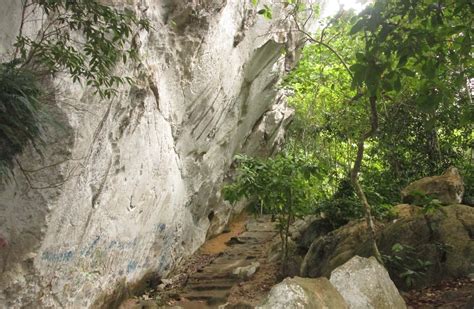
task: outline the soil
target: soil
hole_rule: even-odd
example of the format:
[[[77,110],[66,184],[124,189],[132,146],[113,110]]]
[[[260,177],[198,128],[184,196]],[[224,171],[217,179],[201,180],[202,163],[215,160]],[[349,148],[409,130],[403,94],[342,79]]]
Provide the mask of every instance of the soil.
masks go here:
[[[437,308],[442,309],[474,309],[474,279],[464,278],[445,281],[437,285],[418,290],[410,291],[406,293],[402,293],[402,295],[405,299],[408,308],[419,309]]]
[[[231,238],[239,235],[245,231],[245,226],[248,219],[248,215],[246,213],[242,213],[242,214],[235,218],[229,225],[229,231],[221,234],[205,242],[199,250],[199,254],[209,255],[213,255],[221,253],[225,251],[229,247],[227,243]]]

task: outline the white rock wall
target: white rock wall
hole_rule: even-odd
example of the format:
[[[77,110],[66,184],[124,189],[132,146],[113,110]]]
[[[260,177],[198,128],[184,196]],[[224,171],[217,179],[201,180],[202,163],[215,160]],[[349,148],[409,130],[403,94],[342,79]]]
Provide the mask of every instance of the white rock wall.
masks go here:
[[[285,38],[277,8],[271,22],[257,16],[249,1],[229,0],[160,1],[156,0],[108,0],[109,4],[130,6],[138,12],[147,8],[146,15],[151,19],[154,30],[139,36],[142,63],[118,69],[137,78],[137,85],[121,89],[119,95],[111,101],[103,100],[93,95],[91,90],[72,83],[64,76],[57,76],[53,82],[57,90],[56,98],[50,102],[52,112],[63,125],[45,129],[44,159],[30,148],[18,157],[13,172],[13,182],[0,184],[0,307],[17,308],[83,308],[99,304],[106,295],[137,281],[150,272],[165,276],[182,257],[195,251],[210,233],[217,231],[226,223],[233,209],[220,198],[221,184],[235,154],[243,149],[255,153],[275,151],[274,142],[281,142],[283,125],[291,113],[282,105],[271,108],[275,95],[274,86],[282,65],[277,64]],[[6,59],[18,28],[19,0],[3,0],[5,10],[0,11],[0,49],[2,59]],[[209,233],[210,219],[217,222]]]

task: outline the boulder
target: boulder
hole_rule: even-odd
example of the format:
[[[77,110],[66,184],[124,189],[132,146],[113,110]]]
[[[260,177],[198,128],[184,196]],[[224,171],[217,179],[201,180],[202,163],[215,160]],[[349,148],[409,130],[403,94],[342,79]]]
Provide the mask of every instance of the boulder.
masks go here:
[[[392,279],[399,288],[421,287],[435,284],[445,279],[466,276],[474,271],[474,208],[469,206],[457,204],[443,207],[433,214],[427,215],[420,211],[418,207],[412,206],[412,211],[406,205],[399,207],[404,209],[402,217],[382,227],[379,223],[377,230],[377,241],[382,254],[388,256],[395,255],[391,248],[396,244],[414,247],[413,258],[432,263],[421,276],[417,276],[413,286],[408,286],[404,279],[400,277],[400,269],[387,265]],[[301,275],[313,277],[324,276],[328,277],[332,270],[343,264],[356,255],[367,257],[371,255],[370,245],[367,236],[365,223],[361,221],[354,221],[336,230],[325,236],[315,239],[304,259],[301,269]],[[412,265],[406,265],[412,267],[417,267]]]
[[[252,262],[251,264],[247,266],[237,267],[237,268],[233,270],[233,275],[241,279],[246,280],[250,279],[257,271],[259,269],[260,265],[260,263],[258,262]]]
[[[401,191],[401,194],[403,202],[412,204],[416,204],[420,203],[423,197],[428,196],[438,199],[442,203],[447,205],[452,204],[458,204],[462,202],[464,191],[464,187],[462,179],[456,167],[449,167],[442,175],[438,176],[426,177],[411,183]]]
[[[406,204],[400,204],[393,207],[393,211],[399,220],[400,219],[405,219],[410,218],[418,214],[422,211],[422,208],[414,205]]]
[[[274,262],[281,261],[284,255],[283,249],[282,246],[282,241],[279,235],[278,235],[273,238],[268,250],[268,254],[267,261],[270,262]],[[289,256],[294,256],[297,250],[297,246],[295,242],[290,238],[288,240],[288,250]]]
[[[415,257],[421,260],[431,262],[431,266],[427,268],[423,276],[417,277],[413,287],[419,287],[428,286],[439,282],[445,279],[461,277],[474,272],[474,208],[464,205],[457,204],[444,207],[432,214],[425,214],[421,211],[414,211],[411,217],[402,218],[387,226],[378,236],[379,250],[386,255],[393,255],[392,248],[397,243],[406,246],[412,246],[415,250]],[[395,283],[402,289],[410,288],[395,269],[389,269]]]
[[[327,234],[334,229],[329,220],[322,218],[316,218],[311,221],[303,232],[301,232],[299,237],[295,239],[297,242],[298,247],[305,250],[309,250],[309,248],[312,244],[313,240],[320,236]]]
[[[331,284],[326,278],[319,278],[315,279],[295,277],[293,278],[287,278],[272,288],[263,305],[255,308],[262,309],[304,309],[302,308],[313,309],[325,308],[334,309],[340,309],[349,308],[341,295]]]
[[[332,270],[348,261],[355,255],[369,256],[369,246],[360,246],[366,244],[368,239],[367,234],[367,226],[365,220],[357,220],[350,223],[323,236],[314,239],[308,251],[305,256],[300,269],[300,275],[304,277],[321,277],[319,276],[329,277]],[[376,224],[377,229],[381,229],[381,223]]]
[[[355,256],[345,264],[335,269],[331,274],[330,281],[343,297],[351,309],[387,309],[398,308],[396,309],[406,308],[405,303],[384,267],[378,263],[374,257],[366,258]]]

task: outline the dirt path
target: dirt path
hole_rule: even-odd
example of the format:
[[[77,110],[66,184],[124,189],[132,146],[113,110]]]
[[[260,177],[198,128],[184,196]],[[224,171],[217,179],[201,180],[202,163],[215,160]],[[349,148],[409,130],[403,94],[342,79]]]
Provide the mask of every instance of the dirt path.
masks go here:
[[[158,305],[188,309],[217,308],[221,305],[226,304],[257,305],[277,281],[278,264],[274,263],[268,263],[266,255],[272,239],[276,234],[275,228],[269,217],[253,218],[240,216],[230,226],[230,231],[208,241],[181,267],[179,272],[170,280],[164,280],[162,285],[139,298],[127,300],[121,307],[125,309],[148,308],[160,308]],[[252,272],[252,268],[257,268],[256,272],[250,276],[247,275]],[[240,270],[240,274],[234,274],[235,270]]]
[[[414,290],[407,293],[403,293],[403,295],[409,308],[416,309],[429,309],[433,308],[448,309],[474,309],[474,279],[466,278],[460,278],[458,279],[445,281],[437,285],[418,290]]]

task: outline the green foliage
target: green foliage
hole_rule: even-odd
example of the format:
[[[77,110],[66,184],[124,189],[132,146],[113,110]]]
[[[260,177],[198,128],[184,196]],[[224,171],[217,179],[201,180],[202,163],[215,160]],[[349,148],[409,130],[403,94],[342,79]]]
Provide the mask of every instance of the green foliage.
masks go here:
[[[430,215],[434,213],[442,207],[442,202],[437,199],[436,198],[421,191],[413,191],[409,193],[413,197],[414,201],[410,203],[416,205],[423,207],[422,208],[423,214]]]
[[[233,183],[224,187],[224,197],[231,202],[235,202],[243,197],[248,198],[257,198],[267,213],[278,214],[286,213],[288,204],[291,202],[293,206],[292,210],[296,216],[306,213],[310,208],[313,198],[311,193],[313,190],[311,181],[317,176],[317,169],[313,162],[315,160],[309,156],[299,155],[280,154],[274,158],[265,159],[253,158],[241,155],[236,156],[238,167],[237,176]]]
[[[335,229],[348,223],[349,221],[362,218],[364,214],[361,203],[354,190],[349,179],[344,177],[339,183],[336,193],[328,198],[324,198],[317,202],[316,207],[314,211],[321,212],[331,225]],[[381,220],[389,220],[395,217],[392,204],[385,203],[385,198],[376,192],[371,190],[365,190],[368,197],[373,203],[372,208],[372,212],[375,217]]]
[[[265,4],[263,8],[259,10],[258,10],[257,14],[261,15],[267,19],[272,19],[272,14],[273,16],[272,10],[269,6]]]
[[[326,199],[319,203],[317,209],[323,213],[325,218],[330,222],[334,229],[346,224],[351,220],[363,217],[362,207],[352,187],[349,179],[345,178],[339,184],[339,186],[335,194],[330,199]]]
[[[416,104],[419,109],[428,113],[434,113],[442,102],[452,103],[453,99],[465,85],[466,79],[472,75],[471,39],[473,4],[469,1],[425,1],[385,0],[376,2],[369,6],[354,19],[354,24],[350,33],[363,36],[365,41],[365,47],[360,53],[356,62],[352,67],[354,74],[353,86],[361,86],[365,85],[372,96],[381,95],[386,92],[400,92],[409,82],[416,90]]]
[[[453,3],[440,1],[442,14],[430,8],[432,1],[414,1],[389,0],[377,1],[357,16],[344,12],[326,22],[317,33],[312,34],[313,44],[304,48],[303,56],[295,70],[290,73],[283,86],[292,92],[290,103],[296,110],[296,116],[290,129],[290,147],[316,154],[320,165],[331,171],[323,181],[322,187],[326,195],[331,197],[341,180],[347,177],[356,153],[356,141],[369,127],[367,105],[370,96],[376,96],[378,112],[378,132],[373,140],[366,141],[360,182],[364,187],[373,211],[383,216],[390,213],[390,204],[399,200],[399,190],[412,181],[426,176],[439,174],[449,166],[466,166],[467,171],[472,170],[472,163],[467,164],[473,144],[473,121],[468,120],[472,107],[469,94],[465,87],[467,78],[473,76],[472,61],[465,43],[471,35],[472,21],[472,5],[465,1]],[[327,198],[327,206],[345,205]],[[442,23],[433,20],[441,18]]]
[[[126,62],[128,58],[137,59],[137,47],[133,41],[134,28],[142,28],[148,30],[150,26],[148,19],[140,19],[131,11],[127,9],[122,11],[100,4],[97,0],[77,1],[55,0],[40,0],[25,4],[25,10],[30,6],[36,6],[41,8],[48,17],[47,21],[37,37],[33,39],[20,33],[16,40],[17,55],[21,61],[21,66],[38,67],[52,73],[64,70],[72,77],[73,81],[78,82],[84,79],[87,85],[91,85],[101,97],[109,98],[116,93],[116,87],[126,82],[131,82],[130,77],[124,77],[112,74],[114,68],[118,61]]]
[[[354,143],[361,131],[361,125],[365,112],[362,106],[351,104],[352,100],[357,94],[356,90],[351,89],[351,76],[337,55],[323,45],[315,43],[303,48],[303,56],[299,62],[297,68],[290,73],[283,85],[292,95],[289,99],[290,105],[295,108],[295,117],[289,130],[289,147],[296,147],[315,154],[319,161],[319,165],[324,167],[330,172],[323,186],[324,191],[327,196],[334,194],[341,180],[348,176],[355,153],[355,147]],[[343,33],[349,29],[352,14],[348,13],[339,17],[327,21],[331,26],[312,36],[329,44],[336,50],[341,58],[349,60],[353,51],[361,44],[360,40],[349,40]]]
[[[430,261],[423,260],[417,257],[417,253],[416,249],[410,246],[397,243],[392,246],[391,252],[392,250],[392,255],[383,255],[383,259],[385,264],[388,268],[390,272],[397,274],[398,277],[403,280],[408,287],[412,287],[416,281],[423,277],[426,273],[426,272],[432,264]]]
[[[365,174],[365,184],[374,187],[379,187],[379,193],[393,201],[398,199],[400,190],[410,182],[429,175],[438,175],[450,166],[465,166],[469,159],[467,151],[473,145],[472,124],[463,124],[461,120],[464,108],[470,104],[462,98],[456,104],[450,103],[441,104],[434,115],[429,115],[418,110],[413,99],[416,94],[412,94],[407,91],[407,95],[400,98],[400,102],[394,102],[387,106],[385,111],[381,113],[379,134],[375,146],[368,149],[368,154],[370,158],[366,161],[367,167]]]
[[[464,184],[465,188],[464,199],[464,203],[473,206],[474,204],[474,148],[474,144],[471,148],[471,153],[467,155],[472,158],[465,161],[458,165],[459,167],[460,173],[463,179]]]
[[[299,153],[293,154],[286,153],[278,155],[274,158],[264,159],[252,158],[245,156],[237,156],[238,169],[235,181],[231,184],[224,187],[223,191],[225,199],[234,202],[243,197],[250,198],[256,198],[267,213],[275,215],[282,240],[282,252],[284,252],[284,263],[288,254],[288,245],[289,225],[296,218],[308,213],[311,209],[314,202],[317,191],[313,184],[318,184],[314,180],[318,178],[320,172],[314,163],[314,158]]]
[[[25,69],[19,69],[15,68],[15,63],[1,63],[0,66],[0,177],[7,176],[11,158],[22,150],[23,146],[29,142],[34,142],[39,135],[41,127],[41,118],[43,117],[38,100],[41,93],[39,86],[33,73]]]
[[[74,82],[84,81],[95,89],[95,93],[99,94],[102,98],[110,98],[117,92],[116,88],[125,82],[132,83],[131,77],[113,75],[113,69],[119,61],[126,62],[130,59],[137,59],[137,47],[134,41],[134,32],[140,29],[150,30],[149,20],[139,18],[131,11],[127,9],[121,11],[101,4],[95,0],[76,1],[58,0],[23,0],[23,18],[15,46],[16,50],[12,61],[0,64],[0,177],[7,175],[11,164],[11,159],[30,142],[39,153],[36,144],[44,121],[55,122],[44,112],[39,99],[45,94],[38,82],[43,76],[64,71],[69,74]],[[43,11],[45,15],[42,26],[35,38],[24,35],[23,28],[35,11]]]

